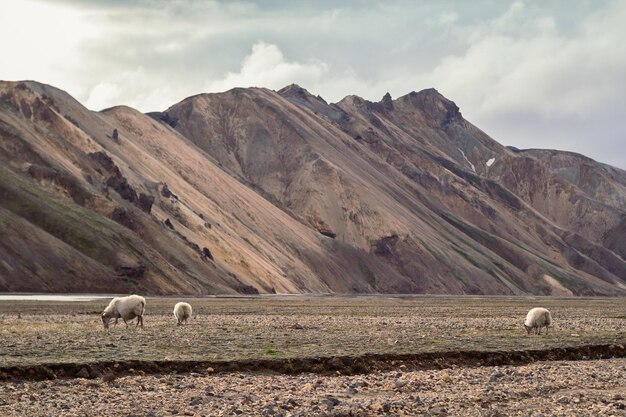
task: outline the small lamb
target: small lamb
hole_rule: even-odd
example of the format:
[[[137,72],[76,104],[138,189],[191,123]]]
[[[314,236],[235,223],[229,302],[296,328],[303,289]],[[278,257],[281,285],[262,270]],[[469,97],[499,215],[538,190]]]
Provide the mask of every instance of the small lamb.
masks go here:
[[[136,327],[140,325],[143,329],[143,313],[144,315],[146,301],[144,297],[136,295],[132,295],[124,297],[115,297],[104,310],[101,316],[102,321],[105,329],[108,330],[111,319],[115,319],[116,324],[118,318],[122,318],[122,319],[128,328],[127,320],[137,319]]]
[[[525,320],[524,327],[529,335],[533,329],[536,334],[540,335],[542,327],[546,327],[546,336],[548,333],[548,328],[552,323],[552,319],[550,311],[544,308],[539,307],[535,308],[532,308],[528,313]]]
[[[190,304],[183,302],[179,302],[175,305],[173,313],[177,321],[177,325],[186,324],[188,319],[192,317],[192,308]]]

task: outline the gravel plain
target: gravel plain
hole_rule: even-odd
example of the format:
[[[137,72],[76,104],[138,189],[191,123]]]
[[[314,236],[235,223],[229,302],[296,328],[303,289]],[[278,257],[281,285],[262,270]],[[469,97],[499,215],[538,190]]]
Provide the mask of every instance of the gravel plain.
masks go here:
[[[482,367],[419,371],[409,371],[401,367],[393,371],[351,376],[305,374],[291,375],[245,373],[122,376],[111,381],[82,379],[3,383],[0,395],[0,415],[7,416],[169,416],[176,415],[199,416],[363,416],[375,415],[468,416],[626,416],[626,389],[623,384],[626,373],[626,359],[607,359],[603,360],[568,362],[564,361],[545,362],[522,366]]]
[[[195,317],[188,326],[177,326],[170,310],[179,298],[149,298],[144,330],[119,326],[105,333],[98,317],[107,301],[65,302],[0,301],[0,416],[165,415],[243,415],[300,416],[317,415],[358,416],[374,415],[545,416],[613,415],[626,417],[626,356],[596,360],[580,355],[575,362],[558,357],[560,351],[581,346],[610,345],[621,352],[626,344],[626,300],[482,297],[254,297],[186,299],[194,306]],[[192,372],[143,367],[132,361],[239,363],[250,359],[278,361],[307,358],[365,357],[374,353],[386,366],[371,364],[345,372],[340,366],[313,373],[290,369],[290,374],[235,366],[232,371],[195,366]],[[545,349],[554,351],[556,360],[494,366],[468,366],[436,360],[429,367],[392,358],[423,353],[435,355],[456,352],[468,356],[475,352],[530,352]],[[527,336],[521,324],[526,312],[537,305],[551,309],[556,324],[547,336]],[[71,366],[72,375],[49,375],[50,380],[31,377],[32,367]]]

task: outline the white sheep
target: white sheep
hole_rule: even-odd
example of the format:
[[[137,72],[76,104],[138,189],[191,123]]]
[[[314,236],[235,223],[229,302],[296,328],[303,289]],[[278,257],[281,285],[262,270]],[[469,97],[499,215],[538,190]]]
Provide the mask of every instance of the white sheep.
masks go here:
[[[111,319],[115,319],[116,324],[119,317],[122,319],[128,328],[127,320],[137,319],[136,327],[140,325],[143,329],[143,313],[144,315],[146,301],[144,297],[136,295],[131,295],[124,297],[117,297],[113,298],[107,307],[103,311],[101,318],[105,329],[109,330],[109,324]]]
[[[186,324],[188,319],[192,317],[192,308],[190,304],[183,302],[178,302],[174,307],[173,313],[177,321],[177,325],[180,325],[184,323]]]
[[[550,311],[546,309],[541,307],[533,308],[528,312],[524,323],[524,327],[529,335],[533,329],[537,335],[541,334],[542,327],[546,327],[546,334],[548,334],[548,328],[552,323],[552,319]]]

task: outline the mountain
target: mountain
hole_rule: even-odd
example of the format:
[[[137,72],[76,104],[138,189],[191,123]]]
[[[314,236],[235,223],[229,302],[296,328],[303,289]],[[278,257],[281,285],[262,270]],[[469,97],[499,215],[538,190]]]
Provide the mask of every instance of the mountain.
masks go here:
[[[279,293],[311,292],[602,295],[626,295],[626,172],[576,154],[546,150],[520,150],[500,145],[463,118],[457,106],[433,89],[414,92],[394,100],[388,94],[378,103],[350,95],[334,105],[294,84],[278,91],[252,87],[190,97],[162,112],[143,114],[124,105],[93,113],[61,90],[31,81],[0,84],[0,291],[141,292],[150,294]]]

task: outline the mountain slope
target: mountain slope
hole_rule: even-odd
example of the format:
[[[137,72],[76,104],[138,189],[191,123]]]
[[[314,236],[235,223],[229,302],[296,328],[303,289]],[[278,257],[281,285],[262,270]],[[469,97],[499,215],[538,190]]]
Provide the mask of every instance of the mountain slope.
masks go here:
[[[509,149],[499,144],[464,119],[456,105],[431,88],[393,100],[388,94],[377,104],[352,95],[333,105],[293,84],[277,92],[265,89],[235,89],[225,93],[193,96],[160,113],[146,115],[124,106],[92,113],[60,89],[33,82],[0,83],[0,265],[0,291],[74,291],[171,293],[342,292],[383,292],[501,294],[617,295],[626,293],[625,231],[625,173],[577,155],[553,151]]]
[[[168,109],[163,115],[176,129],[214,157],[232,173],[306,219],[312,227],[377,256],[410,279],[418,291],[481,292],[485,291],[538,292],[562,291],[561,286],[574,293],[614,292],[625,282],[624,259],[604,247],[598,236],[617,227],[623,209],[593,200],[583,203],[597,210],[609,221],[604,232],[597,232],[597,225],[567,230],[568,221],[561,221],[506,180],[519,162],[528,163],[527,159],[500,145],[463,119],[456,105],[431,89],[392,100],[388,95],[376,104],[351,95],[335,105],[330,105],[294,84],[276,93],[265,89],[236,89],[225,93],[194,96]],[[539,167],[542,179],[558,183],[565,181],[535,158],[531,158],[530,168]],[[575,187],[568,187],[567,198],[583,198]],[[527,177],[521,185],[536,187],[536,179]],[[583,213],[579,225],[594,221],[592,217]],[[570,217],[581,211],[573,205],[566,208]],[[393,242],[393,250],[378,250]]]
[[[372,271],[389,276],[390,281],[402,278],[385,265],[372,264],[367,254],[328,239],[282,211],[217,167],[209,157],[171,129],[128,107],[113,108],[100,113],[90,112],[62,91],[41,84],[28,83],[3,83],[0,87],[0,124],[3,171],[0,206],[11,216],[44,234],[47,240],[40,243],[36,234],[16,235],[3,223],[2,233],[11,236],[14,246],[32,247],[32,254],[17,259],[8,252],[0,253],[3,290],[37,291],[48,290],[169,293],[264,292],[329,292],[372,291],[367,280]],[[31,265],[48,256],[47,252],[60,253],[53,268],[34,271]],[[82,264],[97,265],[92,272]]]

